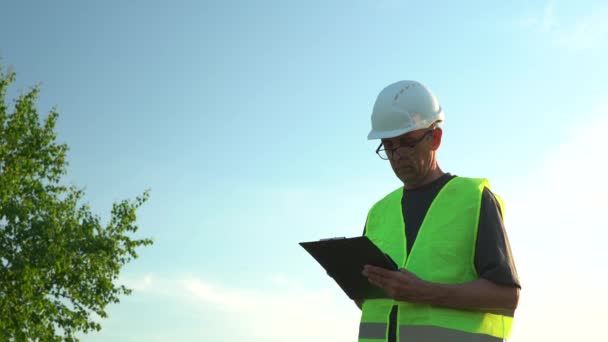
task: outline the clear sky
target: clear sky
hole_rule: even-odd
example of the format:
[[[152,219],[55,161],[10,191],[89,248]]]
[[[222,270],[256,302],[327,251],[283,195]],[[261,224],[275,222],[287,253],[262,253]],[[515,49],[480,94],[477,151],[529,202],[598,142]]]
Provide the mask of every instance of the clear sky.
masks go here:
[[[54,106],[59,112],[58,139],[70,146],[67,182],[86,188],[86,197],[95,212],[107,219],[112,202],[151,191],[151,199],[139,211],[140,234],[156,241],[125,269],[120,280],[135,289],[133,295],[110,307],[102,332],[85,336],[82,341],[320,341],[356,341],[359,311],[297,243],[326,237],[361,235],[368,207],[400,184],[388,165],[374,154],[377,141],[367,141],[372,106],[378,92],[389,83],[405,79],[418,80],[432,89],[445,110],[444,139],[438,155],[442,169],[461,176],[487,177],[506,203],[506,223],[523,288],[511,341],[597,341],[605,339],[607,228],[604,200],[608,187],[600,174],[607,166],[605,128],[608,123],[608,6],[605,1],[433,1],[361,0],[339,1],[21,1],[4,1],[0,8],[0,63],[18,72],[13,94],[40,83],[39,111],[45,115]]]

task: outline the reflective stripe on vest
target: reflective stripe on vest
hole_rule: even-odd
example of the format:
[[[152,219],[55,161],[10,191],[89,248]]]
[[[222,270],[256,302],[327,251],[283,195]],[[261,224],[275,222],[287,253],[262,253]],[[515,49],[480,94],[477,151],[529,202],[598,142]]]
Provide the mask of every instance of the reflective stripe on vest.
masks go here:
[[[386,323],[361,323],[359,329],[359,339],[379,339],[383,340],[386,338],[388,326]]]
[[[430,205],[409,255],[406,255],[406,240],[402,206],[403,188],[398,189],[385,197],[373,206],[368,216],[365,235],[394,260],[402,268],[408,269],[422,279],[427,281],[448,284],[460,284],[478,279],[474,263],[475,248],[482,193],[485,187],[489,187],[487,180],[455,177],[444,186]],[[407,342],[412,339],[404,339],[411,326],[444,327],[448,331],[457,331],[467,335],[494,336],[498,341],[508,338],[512,323],[512,317],[489,313],[451,309],[388,299],[364,300],[361,320],[360,341],[385,341],[387,336],[380,336],[380,326],[386,326],[389,322],[388,316],[393,305],[398,305],[398,321],[400,333],[396,335],[401,342]],[[503,211],[502,200],[496,195]],[[423,328],[412,328],[416,332]]]
[[[414,341],[437,342],[503,342],[502,338],[492,336],[483,334],[477,334],[439,327],[433,326],[422,326],[400,325],[398,332],[400,342]],[[361,323],[359,329],[359,339],[370,340],[379,340],[384,341],[387,337],[388,324],[383,323]]]
[[[404,342],[413,341],[436,342],[503,342],[502,338],[492,336],[483,334],[479,334],[433,326],[422,326],[400,325],[398,333],[399,337],[399,341]]]

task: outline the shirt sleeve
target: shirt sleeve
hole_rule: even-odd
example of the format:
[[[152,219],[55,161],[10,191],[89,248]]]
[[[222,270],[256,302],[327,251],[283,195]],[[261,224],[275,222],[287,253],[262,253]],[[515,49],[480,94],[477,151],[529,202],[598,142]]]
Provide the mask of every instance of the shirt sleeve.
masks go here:
[[[480,277],[501,285],[511,285],[521,288],[509,242],[504,225],[503,219],[499,203],[495,197],[489,189],[485,188],[482,195],[482,199],[476,246],[475,261],[475,265],[477,272]]]

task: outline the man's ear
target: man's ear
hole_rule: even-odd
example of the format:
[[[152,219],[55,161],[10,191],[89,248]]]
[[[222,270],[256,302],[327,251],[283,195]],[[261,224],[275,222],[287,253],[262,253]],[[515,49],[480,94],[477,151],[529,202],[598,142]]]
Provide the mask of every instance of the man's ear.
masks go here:
[[[434,129],[432,134],[433,140],[432,150],[435,151],[440,147],[442,139],[442,129],[438,127],[439,128]]]

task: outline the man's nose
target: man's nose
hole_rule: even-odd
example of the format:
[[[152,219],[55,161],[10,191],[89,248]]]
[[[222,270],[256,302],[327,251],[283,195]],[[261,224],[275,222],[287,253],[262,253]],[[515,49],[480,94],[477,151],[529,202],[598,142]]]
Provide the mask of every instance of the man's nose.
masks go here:
[[[395,160],[408,160],[411,154],[409,149],[402,148],[395,151],[393,156]]]

